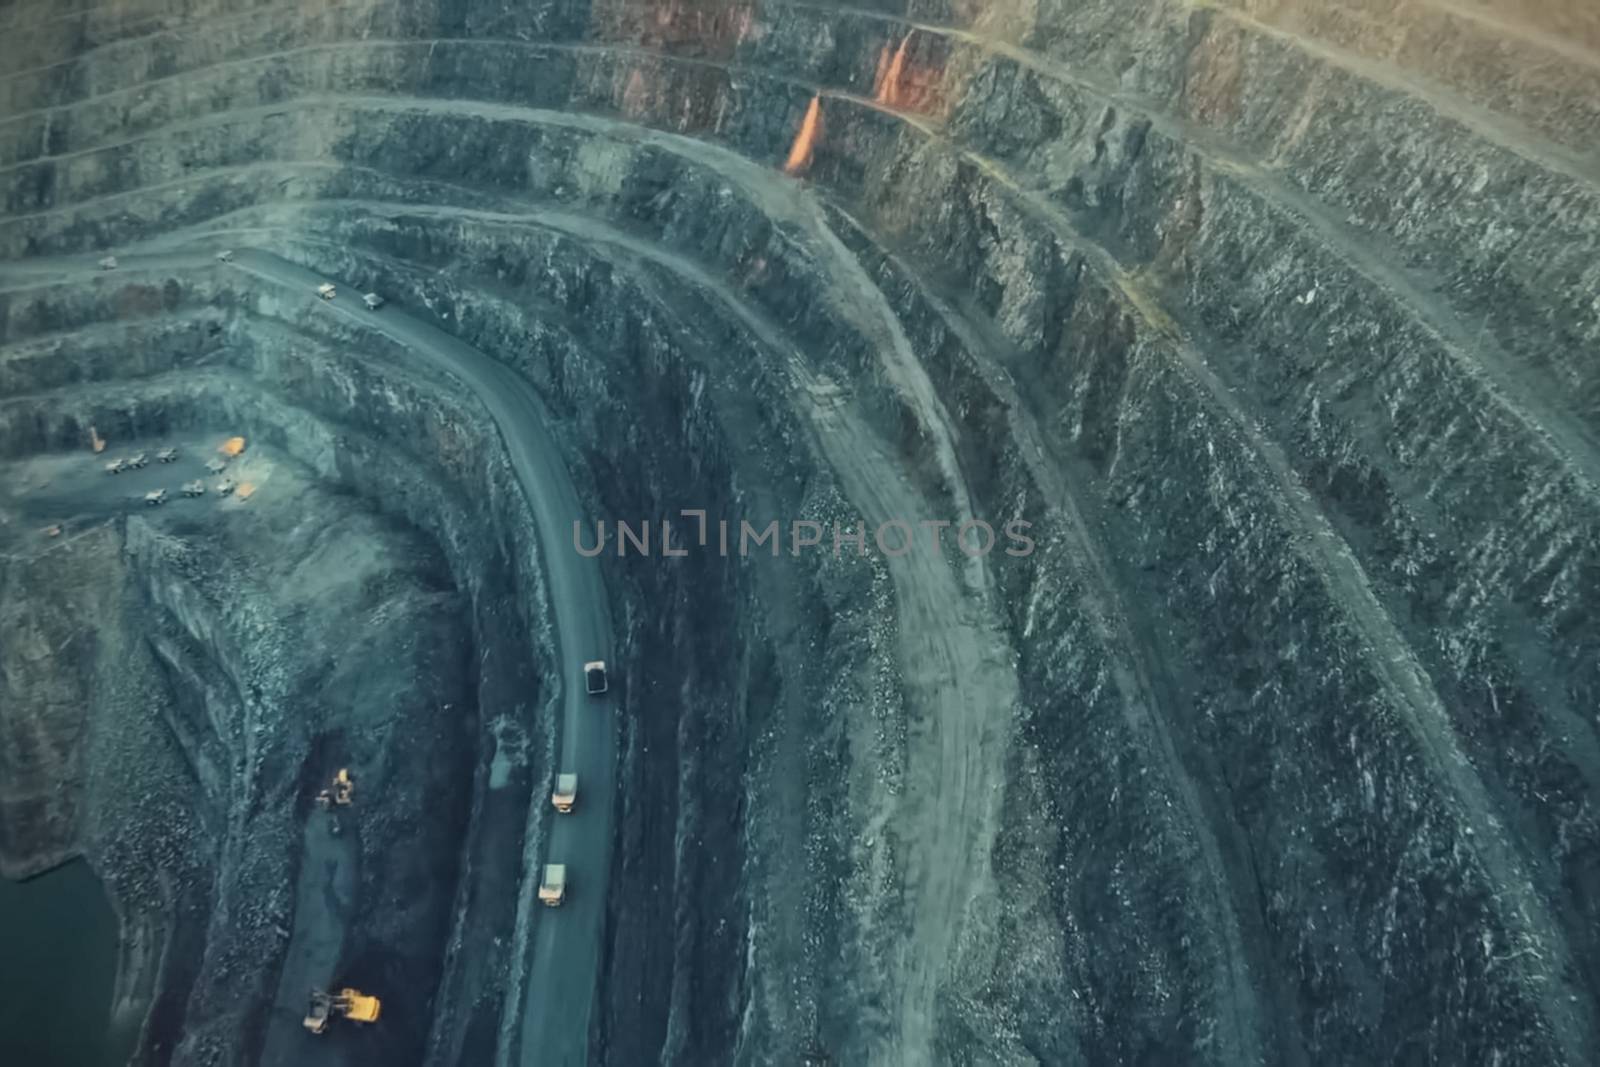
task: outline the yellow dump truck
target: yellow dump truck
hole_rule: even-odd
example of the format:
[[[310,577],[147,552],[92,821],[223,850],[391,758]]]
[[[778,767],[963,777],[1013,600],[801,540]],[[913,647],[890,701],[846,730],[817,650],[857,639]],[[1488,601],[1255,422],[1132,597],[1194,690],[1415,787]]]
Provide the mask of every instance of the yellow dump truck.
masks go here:
[[[345,806],[351,804],[353,797],[353,781],[347,768],[339,768],[330,785],[319,792],[316,797],[317,806],[327,809],[334,805]]]
[[[559,906],[564,900],[566,889],[566,868],[564,864],[547,864],[544,869],[544,876],[538,891],[538,898],[544,905],[552,907]]]
[[[330,1018],[337,1016],[347,1018],[354,1022],[364,1024],[376,1022],[380,1016],[381,1004],[379,998],[364,994],[353,988],[344,988],[334,994],[312,989],[308,1010],[302,1024],[312,1033],[320,1034],[326,1031]]]
[[[376,996],[366,995],[352,988],[347,988],[340,991],[335,1001],[341,1006],[343,1016],[355,1022],[365,1024],[376,1022],[379,1018],[381,1006],[380,1000]]]
[[[558,812],[569,813],[574,806],[577,787],[577,775],[572,773],[558,775],[552,798],[553,805]]]

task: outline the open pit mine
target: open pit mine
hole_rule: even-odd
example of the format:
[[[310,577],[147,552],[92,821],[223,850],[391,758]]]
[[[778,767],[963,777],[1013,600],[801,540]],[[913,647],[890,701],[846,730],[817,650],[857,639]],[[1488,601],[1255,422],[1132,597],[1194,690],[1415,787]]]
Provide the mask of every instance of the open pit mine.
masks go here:
[[[0,1063],[8,1067],[1110,1067],[1592,1067],[1600,1057],[1600,10],[1591,0],[200,0],[0,0]]]

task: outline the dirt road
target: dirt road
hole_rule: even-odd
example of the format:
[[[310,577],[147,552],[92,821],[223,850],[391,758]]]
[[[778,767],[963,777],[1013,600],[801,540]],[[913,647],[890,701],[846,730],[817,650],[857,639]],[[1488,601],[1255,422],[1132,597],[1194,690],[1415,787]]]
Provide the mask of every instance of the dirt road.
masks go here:
[[[267,1027],[261,1067],[317,1067],[346,1064],[348,1046],[333,1035],[314,1035],[304,1030],[303,1021],[312,988],[327,990],[341,977],[337,972],[347,929],[354,910],[359,870],[359,848],[352,813],[313,811],[304,828],[302,861],[296,889],[294,926]],[[336,819],[340,832],[334,833]]]
[[[555,660],[562,665],[560,768],[579,773],[579,802],[573,813],[553,820],[545,862],[563,862],[569,869],[568,899],[563,907],[534,916],[532,967],[526,979],[521,1054],[523,1062],[545,1065],[585,1064],[603,932],[615,789],[615,691],[600,699],[586,694],[580,665],[590,659],[612,660],[610,619],[597,560],[581,558],[571,545],[573,523],[586,517],[547,423],[543,405],[531,386],[512,369],[394,306],[367,312],[355,290],[341,289],[333,300],[319,302],[332,313],[345,315],[405,346],[423,363],[458,378],[480,398],[496,424],[535,520],[554,618]],[[315,286],[326,278],[263,251],[241,249],[235,254],[238,267],[263,279],[301,291],[313,302]],[[539,871],[531,870],[522,907],[531,907]],[[535,806],[549,804],[546,792],[538,791]]]

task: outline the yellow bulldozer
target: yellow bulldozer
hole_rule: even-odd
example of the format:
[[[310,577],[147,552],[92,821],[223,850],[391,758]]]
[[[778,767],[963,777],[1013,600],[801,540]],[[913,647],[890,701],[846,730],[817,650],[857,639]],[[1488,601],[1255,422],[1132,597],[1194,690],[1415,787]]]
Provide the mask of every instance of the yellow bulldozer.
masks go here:
[[[320,1034],[326,1031],[330,1019],[336,1015],[360,1024],[374,1023],[379,1019],[381,1005],[379,998],[363,994],[354,988],[344,988],[332,994],[314,988],[310,995],[310,1002],[303,1024],[311,1033]]]
[[[339,768],[329,786],[324,788],[317,794],[316,801],[319,807],[327,809],[334,805],[347,806],[352,802],[353,792],[353,781],[347,768]]]

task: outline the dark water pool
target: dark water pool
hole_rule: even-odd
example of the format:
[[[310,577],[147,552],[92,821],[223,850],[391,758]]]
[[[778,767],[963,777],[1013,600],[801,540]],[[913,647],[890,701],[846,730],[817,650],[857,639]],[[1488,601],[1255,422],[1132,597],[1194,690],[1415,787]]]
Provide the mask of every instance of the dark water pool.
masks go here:
[[[108,1067],[128,1053],[125,1040],[113,1049],[108,1024],[117,960],[118,923],[102,886],[86,862],[77,860],[20,884],[0,878],[0,1064],[33,1067]]]

